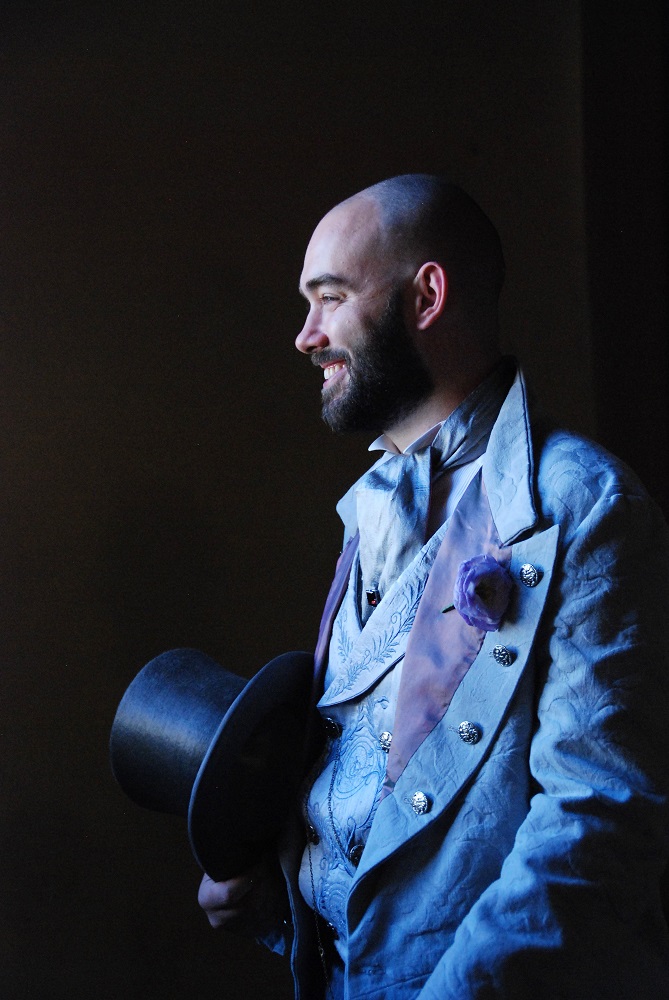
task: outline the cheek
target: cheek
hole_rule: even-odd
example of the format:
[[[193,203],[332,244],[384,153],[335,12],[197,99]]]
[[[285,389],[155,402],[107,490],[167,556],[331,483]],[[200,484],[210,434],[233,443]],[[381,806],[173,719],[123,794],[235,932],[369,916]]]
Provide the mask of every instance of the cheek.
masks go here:
[[[368,338],[367,329],[368,325],[363,317],[361,317],[356,313],[349,312],[338,317],[337,328],[337,343],[348,351],[353,355],[366,348]]]

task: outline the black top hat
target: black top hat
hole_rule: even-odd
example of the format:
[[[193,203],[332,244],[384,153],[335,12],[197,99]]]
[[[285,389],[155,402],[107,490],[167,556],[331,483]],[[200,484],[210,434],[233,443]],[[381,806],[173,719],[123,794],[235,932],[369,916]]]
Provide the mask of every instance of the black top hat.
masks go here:
[[[230,672],[203,653],[193,649],[175,649],[152,659],[132,681],[121,701],[111,730],[110,749],[113,774],[127,795],[142,806],[187,817],[191,847],[198,863],[215,881],[230,878],[246,870],[275,839],[294,799],[305,765],[304,752],[313,670],[313,655],[305,652],[285,653],[268,663],[249,681]]]

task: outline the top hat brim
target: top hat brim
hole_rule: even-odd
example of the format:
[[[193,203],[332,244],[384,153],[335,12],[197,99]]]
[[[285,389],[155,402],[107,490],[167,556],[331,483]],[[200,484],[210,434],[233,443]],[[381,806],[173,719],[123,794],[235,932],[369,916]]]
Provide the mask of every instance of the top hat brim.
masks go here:
[[[305,652],[290,652],[271,660],[248,682],[226,712],[202,761],[193,785],[188,812],[188,830],[192,851],[200,866],[216,881],[235,877],[252,866],[275,841],[296,798],[305,765],[305,741],[313,677],[313,655]]]

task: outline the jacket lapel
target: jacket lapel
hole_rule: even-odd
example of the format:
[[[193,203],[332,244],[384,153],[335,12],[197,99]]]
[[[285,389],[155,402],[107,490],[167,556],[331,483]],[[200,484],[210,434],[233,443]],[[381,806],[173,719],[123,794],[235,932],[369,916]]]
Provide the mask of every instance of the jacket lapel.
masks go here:
[[[430,825],[449,808],[479,771],[507,720],[511,701],[531,661],[531,651],[549,590],[559,536],[559,526],[555,525],[513,546],[509,568],[515,584],[508,611],[499,630],[487,633],[479,653],[458,686],[442,719],[424,739],[420,752],[410,758],[397,781],[392,795],[387,795],[380,804],[357,875],[358,879],[401,846],[414,834]],[[411,806],[411,796],[419,788],[434,804],[427,816],[418,817]],[[537,586],[528,587],[519,582],[520,567],[531,562],[541,574]],[[465,720],[475,723],[481,738],[474,744],[463,742],[458,733],[458,725]],[[491,654],[496,644],[503,644],[515,657],[509,666],[500,665]]]
[[[455,610],[442,615],[442,609],[450,603],[460,563],[476,555],[489,554],[507,567],[513,559],[511,543],[536,528],[538,517],[533,494],[534,466],[526,387],[522,374],[519,370],[493,428],[483,462],[482,473],[476,476],[466,491],[452,516],[444,539],[430,574],[407,646],[383,797],[393,788],[413,754],[444,716],[457,690],[485,643],[485,649],[503,641],[499,632],[487,633],[468,625]],[[532,620],[520,621],[520,629],[533,632]],[[555,553],[555,542],[550,560],[550,571]],[[511,614],[510,608],[501,629]]]
[[[322,689],[325,670],[327,665],[328,649],[334,620],[341,605],[348,583],[352,565],[359,543],[359,535],[357,531],[347,542],[337,562],[335,574],[325,605],[320,624],[318,637],[314,656],[315,660],[313,704],[317,703]]]
[[[396,711],[393,740],[389,754],[384,794],[390,792],[411,756],[444,715],[459,684],[479,652],[485,636],[485,631],[468,624],[455,609],[444,613],[443,609],[451,604],[458,570],[463,561],[477,555],[488,554],[505,566],[510,560],[510,548],[502,546],[490,511],[480,471],[473,479],[452,516],[426,585],[407,645]]]

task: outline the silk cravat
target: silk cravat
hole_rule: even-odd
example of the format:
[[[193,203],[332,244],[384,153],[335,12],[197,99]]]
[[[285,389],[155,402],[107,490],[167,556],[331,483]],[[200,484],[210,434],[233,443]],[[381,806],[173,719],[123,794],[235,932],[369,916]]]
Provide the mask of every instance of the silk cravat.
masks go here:
[[[357,483],[355,489],[358,526],[360,534],[358,600],[363,625],[373,610],[366,597],[366,592],[377,592],[380,598],[409,564],[426,541],[431,485],[444,471],[472,462],[484,453],[492,427],[515,373],[515,365],[505,359],[491,375],[438,427],[432,441],[421,439],[404,453],[388,455],[368,471]]]

